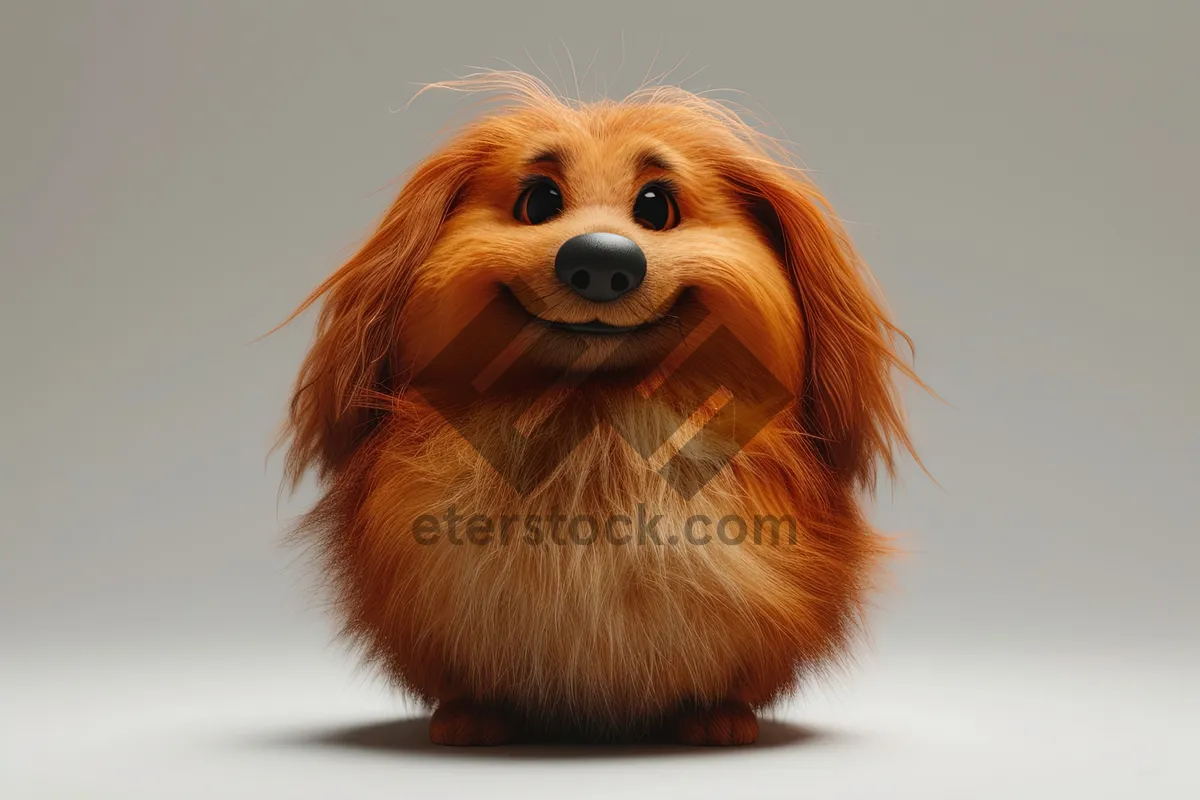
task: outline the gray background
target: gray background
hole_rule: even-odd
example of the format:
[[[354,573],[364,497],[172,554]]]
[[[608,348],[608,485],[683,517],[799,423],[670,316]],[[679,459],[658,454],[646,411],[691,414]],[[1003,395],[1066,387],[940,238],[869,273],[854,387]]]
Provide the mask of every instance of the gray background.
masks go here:
[[[397,792],[699,796],[1182,796],[1196,790],[1194,717],[1200,711],[1196,499],[1200,435],[1195,308],[1200,290],[1196,3],[455,3],[5,3],[0,15],[0,376],[0,635],[0,787],[5,797],[395,796]],[[430,751],[408,709],[335,645],[303,559],[280,546],[280,531],[314,496],[279,497],[280,459],[265,459],[313,318],[253,344],[345,257],[464,101],[435,94],[396,114],[419,83],[486,66],[539,67],[574,95],[567,49],[579,74],[585,98],[597,77],[617,95],[678,64],[671,78],[692,89],[729,88],[774,118],[845,218],[917,348],[917,369],[947,402],[908,391],[915,438],[937,485],[908,463],[896,489],[882,492],[874,518],[908,549],[874,615],[874,639],[855,669],[784,707],[759,748],[737,753],[519,748],[490,754]]]

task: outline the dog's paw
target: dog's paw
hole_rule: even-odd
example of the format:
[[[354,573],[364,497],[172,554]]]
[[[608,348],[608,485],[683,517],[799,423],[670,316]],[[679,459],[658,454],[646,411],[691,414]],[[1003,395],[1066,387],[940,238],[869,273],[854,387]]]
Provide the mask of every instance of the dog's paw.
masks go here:
[[[457,699],[439,704],[432,716],[430,724],[430,741],[436,744],[452,746],[493,746],[509,743],[516,738],[517,729],[511,718],[498,710],[480,705],[465,699]]]
[[[693,746],[732,746],[753,744],[758,738],[758,722],[752,709],[743,702],[730,700],[708,709],[689,710],[680,714],[672,720],[669,731],[677,743]]]

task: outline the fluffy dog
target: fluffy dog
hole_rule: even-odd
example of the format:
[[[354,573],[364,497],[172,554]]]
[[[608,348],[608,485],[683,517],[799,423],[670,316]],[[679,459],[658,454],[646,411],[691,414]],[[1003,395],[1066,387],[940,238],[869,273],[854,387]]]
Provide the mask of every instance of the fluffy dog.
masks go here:
[[[348,637],[398,685],[432,707],[431,739],[442,744],[488,745],[547,731],[627,738],[661,730],[683,743],[722,745],[754,742],[759,710],[848,652],[885,543],[859,509],[881,464],[890,474],[897,451],[911,449],[892,380],[897,372],[914,377],[895,347],[908,338],[891,323],[868,274],[818,192],[770,141],[723,105],[671,87],[642,90],[620,102],[569,103],[528,75],[491,74],[449,86],[494,91],[506,102],[471,122],[415,169],[367,243],[297,309],[321,302],[315,337],[298,377],[286,430],[288,475],[295,482],[312,470],[325,491],[300,528],[322,557]],[[594,535],[579,539],[542,524],[583,515]],[[442,525],[451,516],[468,522],[466,540]]]

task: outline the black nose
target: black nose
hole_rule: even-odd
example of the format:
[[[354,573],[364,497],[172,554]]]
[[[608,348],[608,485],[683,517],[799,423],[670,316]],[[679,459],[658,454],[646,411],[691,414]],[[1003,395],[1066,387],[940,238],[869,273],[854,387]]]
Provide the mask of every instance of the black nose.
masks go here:
[[[555,260],[555,270],[557,278],[582,297],[597,303],[609,302],[617,299],[639,286],[645,278],[647,266],[645,255],[636,243],[627,237],[605,232],[592,232],[575,236],[561,245]]]

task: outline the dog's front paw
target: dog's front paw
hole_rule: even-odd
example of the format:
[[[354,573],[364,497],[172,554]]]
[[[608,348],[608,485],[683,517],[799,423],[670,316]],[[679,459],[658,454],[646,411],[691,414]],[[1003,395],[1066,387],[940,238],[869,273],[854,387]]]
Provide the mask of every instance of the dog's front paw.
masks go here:
[[[457,699],[439,704],[432,716],[430,726],[430,741],[436,744],[452,746],[494,746],[508,743],[516,739],[517,729],[511,718],[497,709],[480,705],[466,699]]]
[[[677,743],[694,746],[732,746],[753,744],[758,738],[758,722],[752,709],[744,702],[729,700],[709,709],[698,709],[682,712],[671,721],[670,732]]]

